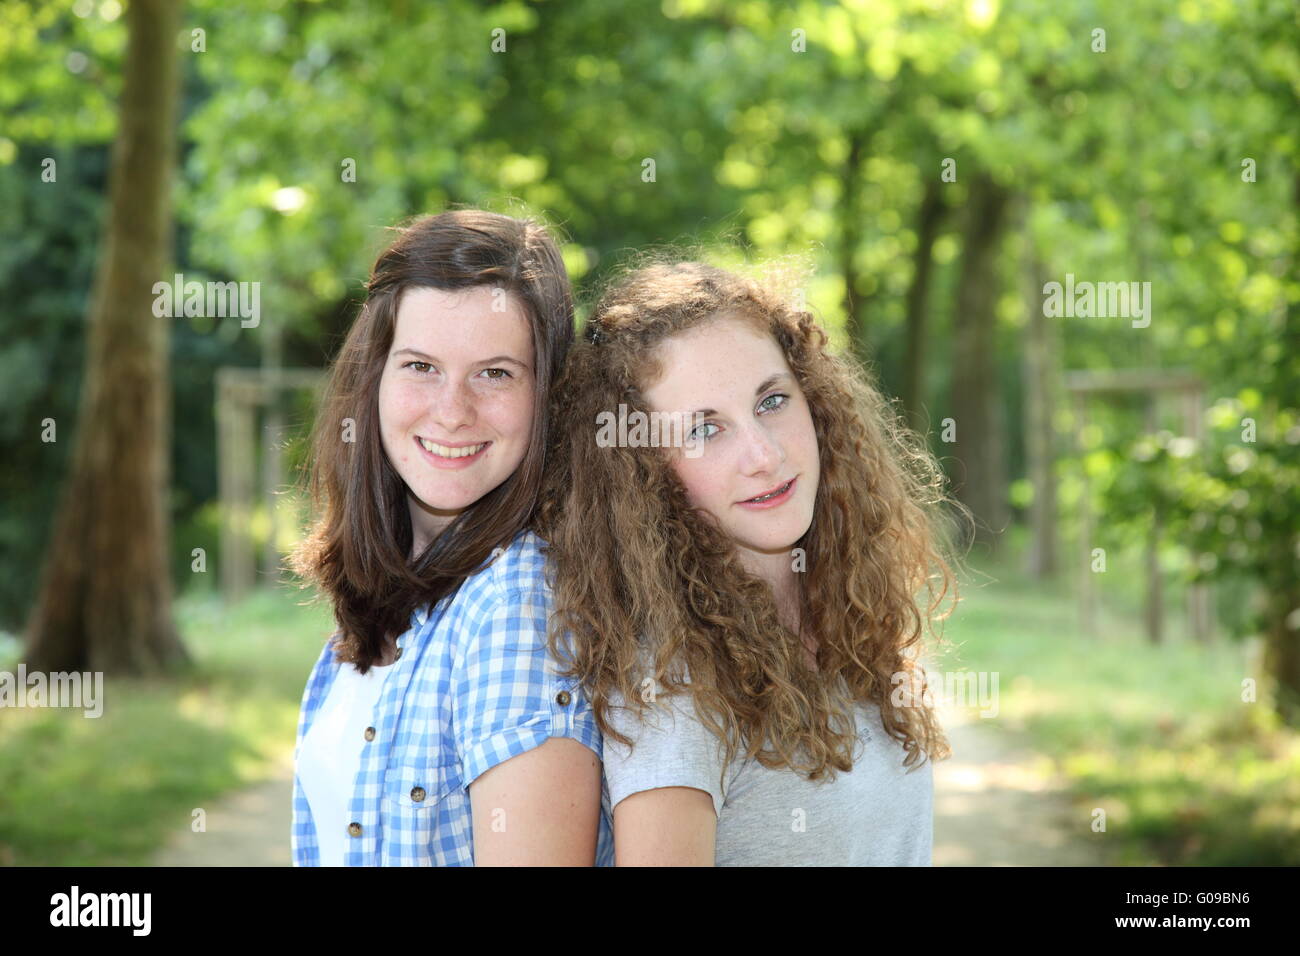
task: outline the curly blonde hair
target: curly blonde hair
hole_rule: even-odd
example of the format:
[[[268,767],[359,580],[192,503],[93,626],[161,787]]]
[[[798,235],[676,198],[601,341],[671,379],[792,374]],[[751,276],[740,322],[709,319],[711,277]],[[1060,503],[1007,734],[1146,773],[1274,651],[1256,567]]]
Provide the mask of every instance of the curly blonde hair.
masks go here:
[[[555,607],[549,639],[552,654],[571,659],[564,675],[579,677],[603,733],[631,745],[608,721],[613,694],[640,704],[647,663],[667,695],[690,692],[698,718],[725,744],[727,765],[741,752],[771,769],[790,768],[816,781],[852,769],[855,701],[876,702],[883,727],[909,753],[904,765],[951,755],[926,693],[924,670],[910,653],[950,586],[957,601],[955,576],[940,550],[946,528],[944,478],[923,440],[908,430],[859,365],[828,350],[828,337],[810,313],[792,306],[770,284],[696,262],[658,263],[634,269],[599,300],[554,392],[552,444],[538,525],[551,556]],[[807,665],[800,639],[780,623],[771,587],[744,569],[730,540],[710,515],[692,507],[663,449],[598,446],[597,416],[620,405],[650,414],[642,391],[657,379],[656,347],[666,339],[723,314],[749,321],[774,336],[807,399],[819,446],[820,476],[810,528],[796,544],[803,549],[807,572],[799,575],[803,618],[817,639],[816,670]],[[890,691],[904,677],[919,691],[906,706],[894,706]],[[923,584],[931,597],[923,611],[915,598]]]

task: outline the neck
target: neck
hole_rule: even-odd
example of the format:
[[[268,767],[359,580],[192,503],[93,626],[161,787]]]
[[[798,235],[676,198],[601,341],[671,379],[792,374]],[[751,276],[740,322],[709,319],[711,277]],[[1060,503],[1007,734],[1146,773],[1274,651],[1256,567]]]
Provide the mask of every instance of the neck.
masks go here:
[[[409,561],[413,562],[425,549],[452,521],[452,516],[426,508],[412,498],[410,502],[410,513],[412,533],[412,544]]]
[[[800,603],[799,580],[788,552],[767,553],[740,549],[741,563],[748,571],[767,583],[771,589],[782,621],[792,632],[798,633],[800,629]]]
[[[750,551],[742,548],[740,552],[741,563],[748,571],[767,583],[772,590],[781,623],[792,633],[798,636],[804,648],[806,665],[813,671],[818,671],[817,656],[817,643],[811,632],[805,634],[800,589],[800,582],[789,552],[767,553]]]

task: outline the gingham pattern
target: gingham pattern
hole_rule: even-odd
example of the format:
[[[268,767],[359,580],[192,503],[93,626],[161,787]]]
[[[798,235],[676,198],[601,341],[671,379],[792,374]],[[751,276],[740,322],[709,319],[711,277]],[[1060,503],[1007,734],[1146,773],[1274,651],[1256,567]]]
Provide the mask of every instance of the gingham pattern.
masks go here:
[[[573,678],[559,678],[545,645],[552,596],[545,580],[541,539],[524,531],[497,558],[432,611],[417,609],[410,629],[396,640],[403,652],[387,677],[372,720],[377,735],[364,747],[350,805],[350,820],[361,824],[361,836],[349,837],[346,866],[473,866],[470,783],[489,768],[555,737],[574,738],[601,755],[601,737],[589,706]],[[341,666],[332,653],[328,640],[306,684],[298,725],[295,762],[311,723]],[[295,773],[293,804],[292,843],[294,866],[320,866],[319,846],[308,802]],[[596,865],[613,866],[612,822],[602,808]],[[426,791],[422,801],[410,798],[415,786]],[[567,706],[556,701],[562,690],[570,694]]]

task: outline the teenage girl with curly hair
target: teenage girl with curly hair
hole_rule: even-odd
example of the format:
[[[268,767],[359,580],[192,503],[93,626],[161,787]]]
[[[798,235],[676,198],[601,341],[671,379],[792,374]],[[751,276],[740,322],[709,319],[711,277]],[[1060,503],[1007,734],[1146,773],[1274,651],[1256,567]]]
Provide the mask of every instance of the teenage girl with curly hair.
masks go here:
[[[557,386],[555,423],[541,523],[554,569],[551,641],[574,639],[573,667],[604,735],[604,808],[612,814],[617,864],[929,865],[932,839],[932,760],[951,755],[925,689],[924,670],[913,652],[956,576],[945,559],[948,526],[941,471],[921,440],[907,430],[861,368],[827,349],[828,338],[810,313],[790,305],[773,286],[696,262],[643,266],[612,287],[597,304]],[[676,447],[650,447],[643,429],[606,427],[619,415],[662,422]]]

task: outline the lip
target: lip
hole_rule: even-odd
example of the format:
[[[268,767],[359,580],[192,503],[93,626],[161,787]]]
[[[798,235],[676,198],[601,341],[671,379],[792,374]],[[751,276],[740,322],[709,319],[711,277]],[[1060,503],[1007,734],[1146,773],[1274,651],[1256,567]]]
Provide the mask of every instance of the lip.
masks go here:
[[[739,506],[748,509],[758,510],[776,507],[790,500],[796,487],[798,476],[789,480],[788,485],[784,493],[762,502],[756,502],[745,500],[735,503]],[[783,482],[753,497],[760,497],[766,494],[770,494],[780,488],[787,483]]]
[[[491,440],[485,443],[479,442],[465,442],[453,443],[437,441],[433,443],[452,448],[462,448],[482,444],[483,448],[475,454],[458,458],[446,458],[435,454],[425,449],[420,440],[421,436],[415,436],[413,441],[421,455],[434,467],[447,470],[457,470],[465,468],[482,459],[492,445]]]

